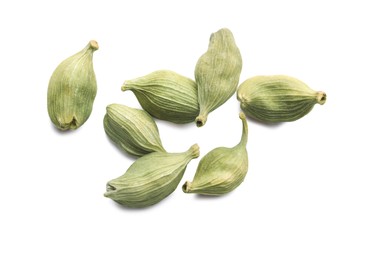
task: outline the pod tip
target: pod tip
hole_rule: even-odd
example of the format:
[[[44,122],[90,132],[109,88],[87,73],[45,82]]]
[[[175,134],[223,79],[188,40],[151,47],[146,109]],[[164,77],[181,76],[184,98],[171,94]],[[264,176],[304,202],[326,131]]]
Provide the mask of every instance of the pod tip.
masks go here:
[[[196,144],[192,145],[189,149],[189,151],[193,157],[194,158],[198,158],[200,154],[200,149],[198,145],[199,144]]]
[[[207,116],[205,115],[200,115],[198,116],[197,116],[195,120],[197,127],[201,127],[205,125],[207,118]]]
[[[121,87],[121,90],[124,91],[129,90],[129,87],[127,85],[127,81],[125,81]]]
[[[321,105],[323,105],[326,101],[327,96],[325,92],[321,91],[320,91],[318,92],[317,93],[317,103]]]
[[[58,129],[62,131],[73,130],[75,130],[79,128],[80,126],[80,124],[76,117],[77,116],[71,116],[73,117],[68,120],[64,120],[60,118],[57,120],[57,124],[55,124]]]
[[[191,182],[187,181],[186,181],[182,187],[183,192],[186,193],[190,193],[191,191]]]
[[[97,42],[98,41],[92,40],[89,42],[90,48],[92,48],[94,50],[98,50],[99,48],[99,46]]]
[[[106,188],[106,192],[104,194],[105,197],[111,198],[111,194],[115,192],[116,191],[116,187],[112,185],[109,183],[107,183]]]

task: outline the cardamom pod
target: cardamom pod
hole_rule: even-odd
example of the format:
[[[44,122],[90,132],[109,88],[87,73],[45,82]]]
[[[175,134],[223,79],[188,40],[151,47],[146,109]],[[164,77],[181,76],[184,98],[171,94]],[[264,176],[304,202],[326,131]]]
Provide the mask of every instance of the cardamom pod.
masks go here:
[[[107,190],[104,196],[110,198],[118,203],[128,207],[146,207],[157,203],[171,194],[177,187],[184,173],[188,163],[194,158],[199,157],[199,147],[195,143],[188,151],[181,153],[176,153],[156,152],[145,155],[134,162],[128,169],[125,174],[118,178],[112,180],[107,183]]]
[[[72,56],[66,59],[60,63],[51,76],[48,87],[47,102],[49,116],[52,122],[58,129],[63,130],[76,129],[83,125],[89,117],[92,111],[93,104],[97,91],[97,85],[92,61],[93,57],[93,52],[98,49],[98,42],[91,40],[84,49]]]
[[[243,127],[241,140],[238,145],[232,148],[220,147],[214,149],[205,155],[200,161],[195,174],[194,178],[192,182],[187,181],[182,188],[185,193],[195,193],[207,195],[221,195],[232,191],[242,183],[248,171],[248,157],[246,147],[248,135],[248,129],[245,115],[242,111],[239,116],[242,121]]]
[[[200,108],[200,112],[195,120],[198,127],[203,126],[206,122],[208,114],[223,104],[236,92],[242,67],[242,61],[241,54],[235,43],[233,35],[229,29],[224,28],[212,34],[210,38],[209,46],[207,52],[200,57],[195,68],[195,79],[198,86],[198,100]]]
[[[237,99],[240,101],[242,110],[249,116],[262,122],[270,123],[294,121],[308,114],[317,103],[323,105],[326,101],[326,94],[321,91],[314,91],[303,82],[295,78],[283,75],[273,75],[271,76],[256,76],[248,79],[241,84],[240,85],[237,92]]]
[[[121,149],[132,155],[138,156],[142,156],[148,153],[158,151],[165,152],[165,150],[162,146],[157,125],[148,113],[140,109],[130,108],[130,107],[118,104],[109,104],[106,109],[106,114],[104,118],[104,128],[106,133],[113,142]]]
[[[122,87],[122,91],[130,90],[134,93],[142,107],[145,110],[154,117],[175,123],[183,124],[184,123],[193,122],[199,111],[199,107],[197,95],[197,85],[193,80],[168,70],[160,70],[151,73],[145,76],[130,80],[125,81]]]

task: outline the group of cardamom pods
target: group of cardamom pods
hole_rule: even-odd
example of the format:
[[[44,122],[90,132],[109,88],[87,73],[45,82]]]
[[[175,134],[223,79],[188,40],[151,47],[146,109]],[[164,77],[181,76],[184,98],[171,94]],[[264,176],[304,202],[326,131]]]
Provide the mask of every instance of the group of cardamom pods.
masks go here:
[[[238,85],[242,67],[242,58],[231,31],[225,28],[211,34],[208,49],[199,59],[195,68],[195,81],[169,70],[159,70],[142,77],[125,81],[121,91],[132,90],[144,110],[133,108],[120,104],[109,104],[103,122],[106,134],[121,150],[139,158],[131,165],[123,175],[107,183],[105,196],[127,207],[146,207],[157,203],[171,194],[178,186],[190,161],[199,156],[199,148],[197,144],[192,145],[187,152],[179,153],[168,153],[162,145],[158,128],[153,117],[179,124],[195,122],[198,127],[204,126],[209,113],[223,104],[236,92],[242,111],[239,116],[242,122],[242,135],[238,144],[234,148],[218,147],[206,154],[199,162],[193,181],[186,181],[181,189],[186,193],[195,193],[207,195],[222,195],[230,192],[242,183],[248,171],[248,157],[246,148],[248,133],[246,115],[264,123],[286,122],[295,121],[310,112],[316,103],[325,104],[326,94],[321,91],[314,91],[301,81],[295,78],[283,75],[257,76],[248,79]],[[53,124],[60,130],[78,129],[90,116],[97,90],[97,85],[92,60],[94,51],[98,49],[97,41],[90,41],[84,49],[63,61],[54,71],[49,82],[47,99],[48,113]]]

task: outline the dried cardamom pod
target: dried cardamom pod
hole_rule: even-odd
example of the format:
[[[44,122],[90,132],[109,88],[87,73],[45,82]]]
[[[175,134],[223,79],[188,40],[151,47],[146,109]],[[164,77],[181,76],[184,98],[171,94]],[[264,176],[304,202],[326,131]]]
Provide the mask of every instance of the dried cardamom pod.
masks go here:
[[[134,93],[142,107],[144,109],[154,117],[164,120],[179,124],[193,122],[199,112],[199,108],[197,94],[197,85],[193,80],[178,74],[172,71],[164,70],[159,70],[142,77],[131,80],[127,80],[122,87],[122,91],[130,90]]]
[[[195,68],[195,79],[198,86],[198,100],[200,108],[200,112],[195,120],[198,127],[203,126],[206,122],[208,114],[226,102],[235,92],[238,85],[240,75],[242,67],[242,61],[241,54],[235,43],[233,35],[229,29],[224,28],[211,35],[209,45],[207,52],[200,57]]]
[[[248,79],[241,84],[240,85],[237,92],[237,99],[240,101],[242,110],[249,116],[262,122],[270,123],[294,121],[308,114],[317,103],[323,105],[326,101],[326,94],[321,91],[314,91],[303,82],[295,78],[283,75],[273,75],[271,76],[256,76]]]
[[[130,107],[118,104],[109,104],[106,109],[106,114],[104,118],[104,128],[106,133],[113,142],[121,149],[135,156],[142,156],[148,153],[158,151],[165,152],[165,150],[162,146],[157,125],[148,113],[140,109],[130,108]]]
[[[63,130],[76,129],[83,125],[90,115],[92,111],[93,104],[97,91],[97,85],[93,65],[93,52],[98,49],[98,42],[91,40],[84,49],[60,63],[51,76],[49,83],[47,97],[47,103],[49,116],[54,125],[59,129]]]
[[[248,170],[248,157],[246,148],[248,133],[248,129],[245,115],[242,111],[239,116],[242,121],[243,127],[241,140],[238,145],[232,148],[220,147],[214,149],[205,155],[200,161],[195,174],[194,178],[192,182],[187,181],[182,188],[185,193],[195,193],[207,195],[219,195],[227,193],[233,190],[243,182]]]
[[[118,203],[128,207],[146,207],[157,203],[171,194],[177,187],[184,173],[188,163],[194,158],[199,157],[199,149],[198,145],[193,145],[188,151],[181,153],[176,153],[156,152],[145,155],[134,162],[128,169],[125,174],[118,178],[112,180],[107,183],[107,190],[105,196],[112,199]]]

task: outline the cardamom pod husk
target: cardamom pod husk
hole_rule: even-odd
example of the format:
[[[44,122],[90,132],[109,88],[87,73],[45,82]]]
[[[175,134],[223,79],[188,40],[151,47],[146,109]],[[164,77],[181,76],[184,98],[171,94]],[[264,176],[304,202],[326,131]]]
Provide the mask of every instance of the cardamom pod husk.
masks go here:
[[[273,123],[294,121],[308,114],[317,103],[323,105],[326,101],[326,93],[319,91],[315,91],[303,82],[295,78],[283,75],[273,75],[269,76],[256,76],[248,79],[241,83],[237,92],[237,99],[240,101],[242,110],[250,117],[265,123]]]
[[[151,73],[145,76],[130,80],[125,81],[122,87],[122,91],[130,90],[134,93],[143,109],[156,118],[180,124],[188,123],[194,121],[199,112],[199,107],[197,95],[197,86],[194,81],[175,72],[167,70],[160,70]]]
[[[195,79],[198,86],[198,100],[200,108],[200,112],[195,120],[198,127],[203,126],[206,122],[208,114],[223,104],[236,92],[242,67],[242,59],[241,54],[236,44],[232,33],[229,29],[223,28],[211,35],[209,45],[207,52],[200,57],[195,68]]]
[[[142,156],[148,153],[157,151],[166,152],[162,145],[157,126],[155,122],[149,114],[143,110],[129,107],[124,105],[116,104],[111,104],[106,107],[106,113],[104,119],[104,129],[109,138],[121,149],[134,156]]]
[[[239,116],[242,121],[243,127],[241,140],[240,140],[239,144],[232,148],[222,147],[215,148],[204,156],[200,161],[195,174],[194,178],[192,182],[187,181],[182,187],[183,191],[186,193],[196,193],[206,195],[222,195],[230,192],[240,185],[243,181],[248,171],[248,157],[246,147],[248,135],[248,129],[245,115],[242,111]]]
[[[146,207],[157,203],[171,194],[177,187],[182,178],[188,163],[194,158],[199,157],[199,147],[195,143],[188,151],[181,153],[154,152],[141,157],[130,166],[124,175],[112,180],[107,183],[107,190],[104,195],[122,205],[135,208]]]
[[[83,125],[89,117],[92,111],[94,101],[97,91],[97,85],[93,65],[93,52],[99,48],[97,42],[92,40],[88,43],[86,47],[79,52],[61,62],[51,76],[48,87],[47,100],[47,104],[49,116],[52,122],[58,129],[63,130],[76,129]]]

